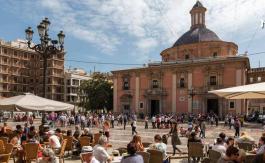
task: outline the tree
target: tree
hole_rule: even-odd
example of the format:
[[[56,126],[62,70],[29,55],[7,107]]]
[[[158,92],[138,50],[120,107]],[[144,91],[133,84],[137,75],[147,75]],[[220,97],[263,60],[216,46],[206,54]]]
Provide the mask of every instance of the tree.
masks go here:
[[[96,111],[100,109],[106,109],[109,111],[113,109],[113,83],[108,80],[108,76],[106,74],[100,73],[94,73],[91,79],[83,82],[80,87],[79,94],[85,95],[85,100],[84,100],[79,104],[83,107],[87,109],[86,110]]]

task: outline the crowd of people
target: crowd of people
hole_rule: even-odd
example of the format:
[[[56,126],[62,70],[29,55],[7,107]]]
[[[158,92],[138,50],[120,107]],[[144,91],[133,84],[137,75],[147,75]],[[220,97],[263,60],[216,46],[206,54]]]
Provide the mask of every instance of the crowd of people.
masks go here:
[[[24,126],[16,125],[15,131],[10,129],[13,128],[6,123],[1,126],[0,137],[9,137],[9,142],[14,145],[17,149],[15,153],[18,161],[22,160],[24,152],[23,144],[28,143],[35,143],[39,145],[39,153],[40,161],[44,163],[52,163],[56,162],[55,156],[59,153],[62,146],[63,135],[73,137],[73,146],[76,150],[71,154],[78,156],[82,153],[87,152],[93,153],[89,162],[96,163],[112,162],[113,158],[107,150],[110,146],[111,129],[121,125],[124,130],[130,123],[133,137],[131,141],[127,143],[127,155],[122,158],[121,162],[141,163],[144,159],[136,153],[150,149],[154,149],[163,153],[163,157],[164,163],[168,163],[167,150],[169,148],[168,139],[170,137],[173,152],[173,156],[178,153],[182,155],[183,151],[179,147],[182,143],[180,137],[182,136],[187,137],[187,148],[193,142],[204,143],[203,139],[206,137],[207,126],[219,125],[219,119],[215,114],[203,115],[199,114],[195,116],[191,114],[189,115],[181,114],[183,115],[163,114],[149,117],[145,116],[143,120],[146,131],[151,123],[152,129],[168,129],[168,133],[160,135],[156,133],[152,144],[148,147],[144,147],[142,143],[141,133],[137,132],[137,116],[134,114],[114,114],[110,113],[106,114],[78,114],[56,113],[52,112],[43,116],[44,122],[47,121],[46,127],[42,125],[37,130],[34,125],[34,117],[28,116]],[[253,150],[248,152],[255,154],[257,162],[264,159],[260,155],[265,155],[265,134],[260,137],[258,144],[256,144],[254,139],[244,132],[240,133],[240,129],[243,124],[241,117],[228,115],[224,119],[224,126],[228,126],[227,130],[234,128],[236,134],[228,136],[224,133],[220,133],[218,137],[213,142],[208,148],[220,152],[222,157],[219,159],[219,163],[242,162],[243,156],[242,151],[238,148],[237,143],[248,142],[253,144]],[[94,134],[90,128],[98,128],[101,135],[97,144],[93,144]],[[90,142],[93,146],[87,146],[81,147],[79,137],[89,137]],[[64,130],[74,124],[74,130]],[[194,161],[198,161],[201,158],[193,158]],[[179,124],[187,123],[187,125],[179,125]],[[50,147],[43,146],[44,143]]]

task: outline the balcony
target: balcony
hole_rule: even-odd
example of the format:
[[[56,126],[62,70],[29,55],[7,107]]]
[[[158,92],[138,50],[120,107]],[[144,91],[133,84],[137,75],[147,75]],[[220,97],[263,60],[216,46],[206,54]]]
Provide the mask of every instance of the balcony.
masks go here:
[[[166,89],[161,88],[163,89],[157,88],[159,89],[148,89],[145,91],[145,95],[148,96],[167,96],[167,93]]]
[[[205,91],[210,91],[224,88],[224,86],[219,84],[215,85],[210,85],[210,83],[208,83],[208,85],[204,87]]]

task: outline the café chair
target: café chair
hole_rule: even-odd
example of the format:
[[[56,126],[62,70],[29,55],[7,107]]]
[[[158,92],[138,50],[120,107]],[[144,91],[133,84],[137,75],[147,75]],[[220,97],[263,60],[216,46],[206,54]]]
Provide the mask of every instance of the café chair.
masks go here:
[[[94,136],[94,141],[93,145],[94,147],[97,143],[98,144],[99,139],[101,135],[101,133],[95,133]]]
[[[91,138],[86,136],[82,136],[84,137],[80,137],[79,140],[79,141],[81,148],[84,146],[90,146],[91,145],[90,140],[91,142]]]
[[[200,159],[204,157],[203,146],[203,144],[198,142],[191,142],[189,143],[188,152],[188,162],[190,163],[190,158]]]
[[[35,143],[28,143],[23,145],[24,149],[24,154],[25,152],[24,159],[27,163],[32,161],[36,161],[37,163],[38,159],[38,154],[39,144]]]
[[[147,152],[150,153],[150,157],[149,162],[152,163],[162,163],[163,161],[163,153],[161,151],[152,149],[148,149]],[[169,160],[169,158],[165,158],[168,160]]]
[[[64,159],[65,151],[67,143],[67,139],[64,139],[62,142],[61,148],[59,154],[56,156],[59,158],[59,162],[62,163],[64,163]]]
[[[7,137],[0,137],[0,140],[2,140],[4,144],[5,147],[8,142],[8,139],[10,138]]]
[[[68,152],[68,156],[70,151],[72,152],[73,150],[73,137],[71,136],[67,136],[63,135],[63,139],[66,139],[67,141],[66,147],[65,148],[65,152],[66,150]]]
[[[149,163],[150,157],[150,153],[146,152],[144,152],[140,151],[142,152],[137,152],[137,154],[142,156],[144,161],[144,163]]]
[[[221,156],[221,153],[217,151],[210,149],[207,151],[209,152],[209,156],[211,163],[217,163],[217,162]]]
[[[13,144],[6,144],[4,153],[2,154],[0,154],[0,162],[3,163],[8,163],[13,151]]]

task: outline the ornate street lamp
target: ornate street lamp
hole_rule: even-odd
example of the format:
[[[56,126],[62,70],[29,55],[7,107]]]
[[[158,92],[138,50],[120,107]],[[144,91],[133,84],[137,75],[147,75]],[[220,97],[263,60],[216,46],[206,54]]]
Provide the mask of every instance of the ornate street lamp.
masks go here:
[[[63,52],[64,50],[64,41],[65,35],[62,30],[59,33],[57,36],[58,36],[58,40],[53,40],[49,37],[48,33],[50,22],[47,17],[37,26],[39,36],[40,38],[40,44],[32,45],[31,46],[32,40],[32,38],[34,33],[31,27],[28,27],[25,31],[26,35],[26,39],[28,42],[28,47],[33,50],[40,54],[43,60],[43,97],[46,98],[46,85],[47,65],[47,59],[49,59],[52,55]]]

